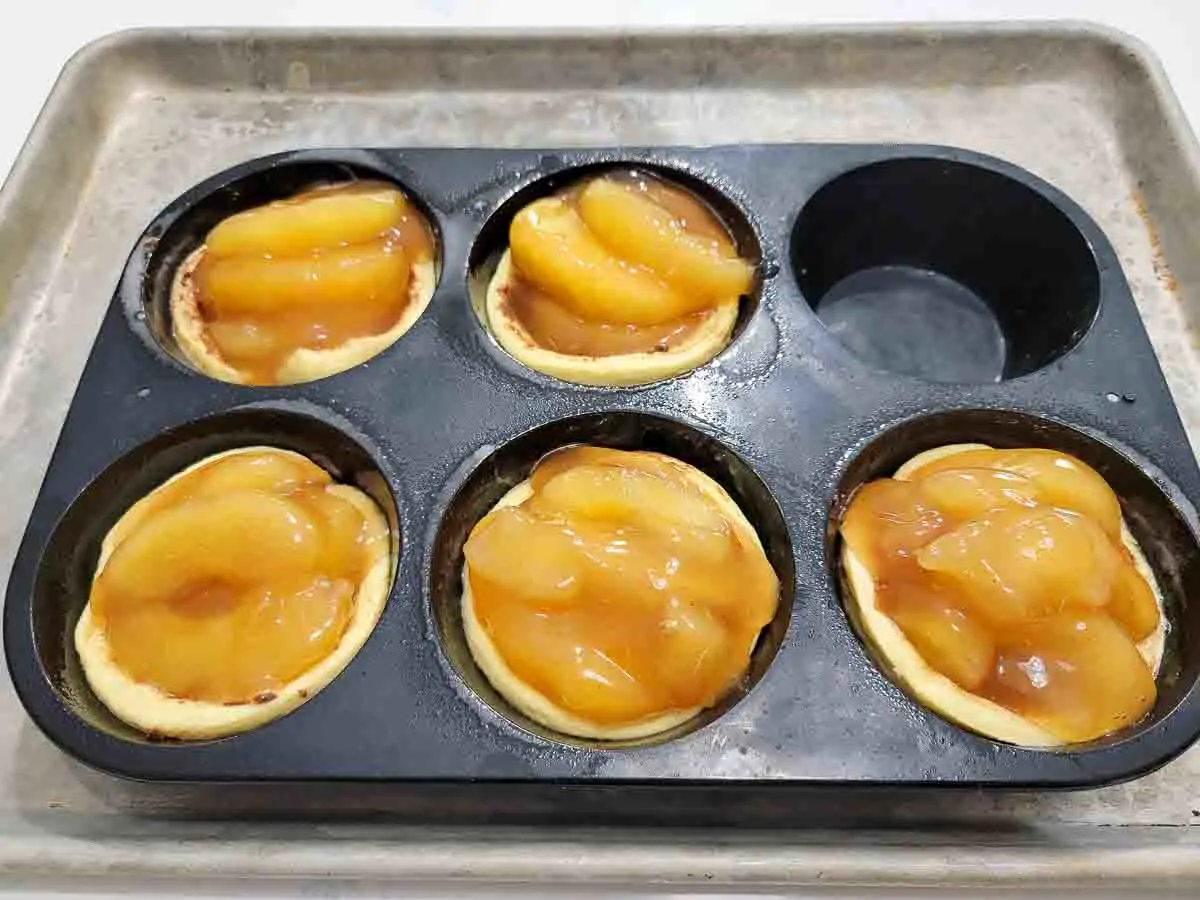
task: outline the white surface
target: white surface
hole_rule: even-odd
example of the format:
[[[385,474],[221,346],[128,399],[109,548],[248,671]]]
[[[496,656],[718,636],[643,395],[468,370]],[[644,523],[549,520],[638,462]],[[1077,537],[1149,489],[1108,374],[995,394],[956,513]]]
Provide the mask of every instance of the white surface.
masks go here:
[[[869,22],[1046,19],[1088,19],[1124,30],[1146,42],[1158,54],[1193,123],[1200,123],[1200,56],[1193,52],[1200,35],[1200,3],[1195,0],[892,0],[708,0],[606,0],[584,3],[514,0],[212,0],[184,3],[155,0],[3,0],[0,46],[0,172],[7,173],[62,65],[78,47],[108,32],[136,26],[226,25],[312,26],[471,27],[730,25],[832,24]],[[265,897],[371,897],[395,894],[411,897],[468,897],[457,889],[392,891],[381,885],[347,885],[330,882],[304,885],[190,884],[178,882],[167,885],[94,885],[75,883],[48,885],[0,885],[0,893],[20,896],[122,898],[159,896],[228,898],[249,895]],[[535,897],[528,891],[503,891],[497,897]],[[840,892],[810,895],[848,899],[864,895]],[[595,893],[580,898],[617,897],[617,893]],[[915,898],[923,895],[907,892],[896,896]]]

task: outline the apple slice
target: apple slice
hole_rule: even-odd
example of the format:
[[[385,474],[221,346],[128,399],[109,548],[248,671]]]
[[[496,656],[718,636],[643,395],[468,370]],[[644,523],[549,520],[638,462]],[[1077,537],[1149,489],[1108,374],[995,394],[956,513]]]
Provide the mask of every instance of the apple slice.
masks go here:
[[[1000,642],[997,666],[997,679],[1001,701],[1035,720],[1067,742],[1079,742],[1098,738],[1138,721],[1154,704],[1156,696],[1155,680],[1128,635],[1107,616],[1090,614],[1060,615],[1026,625]]]
[[[1114,492],[1102,476],[1088,465],[1067,454],[1045,448],[1026,448],[1012,450],[978,449],[966,451],[934,461],[909,474],[909,478],[922,479],[943,470],[981,467],[1008,471],[1022,476],[1036,483],[1040,502],[1080,513],[1097,521],[1110,537],[1119,538],[1121,515],[1120,504]]]
[[[532,516],[519,507],[507,507],[491,512],[473,531],[464,548],[469,578],[482,580],[490,587],[534,603],[560,605],[573,601],[579,594],[581,587],[580,571],[584,563],[583,556],[560,525]]]
[[[927,664],[968,691],[976,691],[991,674],[995,657],[995,644],[989,631],[972,616],[933,593],[910,591],[888,611],[888,615],[901,629]]]
[[[970,605],[968,610],[990,624],[999,626],[1063,611],[1071,607],[1096,609],[1108,603],[1121,561],[1119,553],[1093,519],[1063,510],[1040,508],[1029,510],[1019,506],[996,510],[984,520],[972,521],[935,539],[916,554],[917,562],[927,572],[937,573],[954,583],[957,596]]]
[[[1140,641],[1150,636],[1159,625],[1160,613],[1155,595],[1146,581],[1136,569],[1131,560],[1125,560],[1121,566],[1111,599],[1106,611],[1126,632],[1135,641]]]
[[[753,281],[753,267],[737,256],[730,246],[689,232],[672,214],[649,197],[608,179],[598,178],[589,183],[578,198],[579,212],[586,226],[613,255],[651,270],[688,299],[700,306],[738,297],[749,291]]]
[[[344,187],[311,191],[287,200],[278,201],[236,214],[222,221],[208,233],[205,252],[215,258],[237,257],[286,258],[307,255],[319,250],[371,242],[390,230],[400,226],[406,209],[406,201],[402,193],[388,186],[378,185],[373,187],[352,185]]]
[[[196,273],[202,308],[220,316],[246,316],[275,314],[300,307],[375,305],[401,302],[407,293],[410,269],[403,247],[380,239],[371,244],[334,249],[315,256],[284,259],[243,258],[203,259]]]
[[[661,623],[662,645],[655,669],[663,688],[683,706],[695,704],[695,685],[708,684],[709,690],[700,702],[707,705],[723,694],[745,667],[744,648],[733,649],[729,645],[728,635],[721,623],[705,605],[673,597],[665,608]]]
[[[942,513],[952,519],[965,520],[980,518],[997,509],[1010,506],[1031,508],[1037,505],[1039,494],[1037,484],[1024,476],[1003,470],[983,468],[957,468],[938,471],[920,479],[918,485],[922,496]]]
[[[603,465],[578,465],[550,478],[536,496],[538,507],[559,510],[572,516],[616,523],[652,531],[663,540],[673,543],[684,542],[715,561],[724,557],[731,549],[729,525],[722,514],[704,495],[679,479],[669,479],[640,469]]]
[[[321,557],[320,523],[298,503],[253,489],[213,496],[197,497],[186,503],[158,511],[117,546],[97,581],[98,586],[119,585],[119,591],[102,590],[98,611],[103,614],[110,604],[126,606],[184,595],[216,585],[231,585],[237,589],[268,577],[271,572],[302,572],[314,570]]]
[[[241,453],[217,460],[199,469],[177,484],[192,497],[219,495],[239,491],[285,492],[303,485],[323,486],[331,482],[331,477],[325,470],[308,460],[273,452]]]
[[[652,272],[623,262],[614,257],[588,229],[578,214],[560,198],[548,197],[534,202],[519,212],[512,221],[509,235],[512,260],[519,274],[539,289],[558,300],[584,319],[637,326],[657,324],[677,319],[709,305],[708,298],[687,297],[672,289]]]

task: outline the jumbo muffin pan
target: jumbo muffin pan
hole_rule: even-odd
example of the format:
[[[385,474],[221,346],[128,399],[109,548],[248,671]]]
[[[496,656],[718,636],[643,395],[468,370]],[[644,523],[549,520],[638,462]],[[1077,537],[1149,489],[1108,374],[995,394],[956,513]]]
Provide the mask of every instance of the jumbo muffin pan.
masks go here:
[[[1196,511],[1200,473],[1115,254],[1099,228],[1070,198],[1020,168],[969,152],[930,146],[791,144],[562,150],[360,149],[291,152],[247,161],[200,184],[166,206],[137,241],[105,315],[15,560],[4,609],[5,650],[17,693],[36,724],[66,752],[99,769],[138,779],[180,781],[539,782],[549,784],[892,784],[1078,787],[1129,779],[1169,761],[1200,735],[1200,607],[1187,602],[1200,588]],[[1095,466],[1112,485],[1164,591],[1171,626],[1156,707],[1138,726],[1090,745],[1047,751],[1004,745],[965,731],[915,702],[880,668],[841,604],[836,530],[851,491],[926,448],[958,441],[1059,448]],[[727,488],[757,530],[782,584],[780,611],[760,639],[742,686],[719,705],[672,732],[622,745],[559,736],[519,715],[487,684],[466,650],[459,607],[463,542],[476,520],[548,450],[578,442],[663,451],[699,467]],[[388,603],[372,636],[339,677],[295,711],[253,731],[205,743],[173,743],[137,733],[112,717],[86,687],[71,640],[105,533],[132,503],[183,467],[222,449],[261,443],[298,450],[373,495],[394,525],[398,564]],[[508,356],[488,335],[479,313],[482,290],[504,244],[508,221],[524,203],[605,167],[639,167],[695,190],[721,217],[760,275],[726,350],[691,373],[635,388],[586,388],[541,375]],[[247,387],[216,381],[191,370],[171,342],[167,297],[174,268],[222,217],[317,184],[358,176],[397,183],[431,220],[439,243],[439,282],[431,305],[408,333],[368,363],[317,381],[286,387]]]

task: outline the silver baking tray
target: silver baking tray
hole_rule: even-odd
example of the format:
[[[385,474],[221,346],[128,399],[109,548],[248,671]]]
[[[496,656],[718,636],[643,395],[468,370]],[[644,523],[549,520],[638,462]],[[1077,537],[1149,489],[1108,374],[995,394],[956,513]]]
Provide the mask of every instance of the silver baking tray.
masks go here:
[[[0,482],[0,565],[10,565],[77,380],[127,254],[142,229],[162,206],[204,177],[251,157],[293,148],[329,146],[544,146],[815,141],[908,142],[957,145],[1005,158],[1054,183],[1086,208],[1115,245],[1195,448],[1200,421],[1200,151],[1156,60],[1128,37],[1091,26],[1065,23],[638,34],[242,31],[144,31],[119,34],[86,47],[67,65],[0,195]],[[280,786],[244,785],[224,790],[124,782],[84,769],[51,746],[23,714],[7,680],[0,678],[0,884],[42,877],[269,876],[566,884],[715,885],[743,889],[801,885],[1084,887],[1193,890],[1200,881],[1200,748],[1133,784],[1079,793],[827,790],[796,797],[772,830],[728,828],[697,798],[698,829],[655,829],[652,802],[607,827],[534,827],[544,795],[515,800],[520,817],[463,823],[449,798],[350,784],[296,792]]]

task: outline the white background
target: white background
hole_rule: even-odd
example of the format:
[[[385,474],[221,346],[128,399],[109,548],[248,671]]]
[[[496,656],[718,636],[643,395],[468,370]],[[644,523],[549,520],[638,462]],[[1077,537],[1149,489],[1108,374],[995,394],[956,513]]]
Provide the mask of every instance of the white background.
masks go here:
[[[844,24],[861,22],[1086,19],[1124,30],[1145,41],[1159,56],[1193,123],[1200,123],[1200,0],[879,0],[554,0],[275,0],[0,0],[0,173],[8,171],[62,65],[73,52],[89,41],[113,30],[142,26],[293,26],[508,27],[526,30],[542,26],[604,26]],[[381,885],[190,883],[185,880],[166,884],[0,884],[0,893],[44,897],[259,897],[284,898],[404,896],[450,898],[468,894],[452,887],[411,891]],[[809,894],[851,900],[867,894],[837,891]],[[590,892],[571,895],[584,900],[635,895]],[[531,891],[495,892],[496,897],[529,898]],[[912,900],[929,894],[906,892],[894,895]]]

